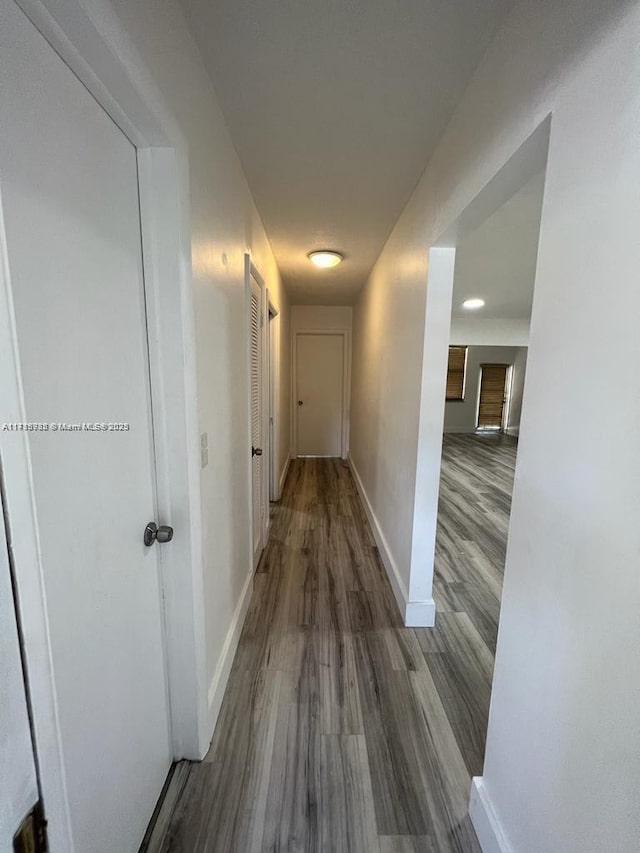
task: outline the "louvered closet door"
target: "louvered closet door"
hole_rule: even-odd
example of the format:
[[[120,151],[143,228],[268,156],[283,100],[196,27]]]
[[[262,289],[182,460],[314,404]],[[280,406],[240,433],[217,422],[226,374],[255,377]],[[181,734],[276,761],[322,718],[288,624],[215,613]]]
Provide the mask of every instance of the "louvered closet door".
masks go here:
[[[502,429],[504,407],[506,399],[506,382],[508,365],[498,364],[482,364],[481,369],[481,381],[480,396],[477,425],[479,429]]]
[[[263,459],[262,452],[262,354],[263,350],[262,339],[263,329],[262,325],[261,288],[252,275],[251,280],[250,315],[250,339],[251,413],[252,471],[252,516],[254,568],[256,568],[263,548],[262,526]]]

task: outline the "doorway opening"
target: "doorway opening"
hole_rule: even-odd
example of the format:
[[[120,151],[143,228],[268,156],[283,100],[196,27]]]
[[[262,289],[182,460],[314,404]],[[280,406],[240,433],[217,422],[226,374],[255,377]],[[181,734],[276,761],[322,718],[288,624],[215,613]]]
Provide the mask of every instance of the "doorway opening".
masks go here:
[[[457,243],[455,257],[435,551],[433,595],[438,613],[435,634],[438,650],[446,653],[433,668],[435,681],[450,693],[446,709],[471,776],[482,773],[512,495],[523,406],[529,328],[533,299],[545,173],[541,168]],[[483,302],[481,309],[468,310],[469,300],[473,306]]]
[[[478,404],[476,422],[476,431],[500,432],[505,431],[508,422],[510,389],[512,366],[508,364],[485,364],[480,365],[480,376]]]

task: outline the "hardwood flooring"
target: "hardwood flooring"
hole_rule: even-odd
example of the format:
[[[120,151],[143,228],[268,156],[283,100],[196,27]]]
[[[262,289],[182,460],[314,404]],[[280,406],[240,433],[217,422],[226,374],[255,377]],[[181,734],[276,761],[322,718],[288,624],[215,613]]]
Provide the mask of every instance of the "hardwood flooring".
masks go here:
[[[339,460],[298,460],[293,463],[281,502],[274,507],[270,540],[255,577],[255,587],[210,751],[203,763],[177,765],[175,788],[166,795],[171,811],[162,815],[146,848],[151,853],[264,853],[272,850],[305,853],[477,853],[479,849],[467,812],[471,775],[481,772],[516,442],[494,437],[445,436],[436,572],[437,628],[404,629],[348,466]]]

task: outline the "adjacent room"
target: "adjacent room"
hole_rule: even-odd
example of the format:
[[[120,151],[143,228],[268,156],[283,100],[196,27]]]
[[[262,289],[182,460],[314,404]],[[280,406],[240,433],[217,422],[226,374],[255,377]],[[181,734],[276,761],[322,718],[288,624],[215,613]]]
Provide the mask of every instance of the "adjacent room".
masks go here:
[[[434,574],[434,596],[438,612],[436,631],[449,654],[434,656],[434,678],[438,686],[469,771],[478,776],[482,770],[513,485],[521,417],[545,175],[543,171],[531,179],[457,246],[454,277]]]

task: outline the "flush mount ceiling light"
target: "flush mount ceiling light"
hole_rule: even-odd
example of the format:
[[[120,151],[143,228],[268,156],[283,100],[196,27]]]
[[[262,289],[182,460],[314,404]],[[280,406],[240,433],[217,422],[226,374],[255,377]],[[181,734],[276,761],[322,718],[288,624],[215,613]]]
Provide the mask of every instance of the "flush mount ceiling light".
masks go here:
[[[484,307],[485,303],[483,299],[479,298],[471,298],[466,300],[462,302],[462,307],[469,310],[476,310]]]
[[[330,250],[320,250],[311,252],[308,256],[312,263],[321,268],[331,268],[336,266],[344,260],[343,255],[336,251]]]

